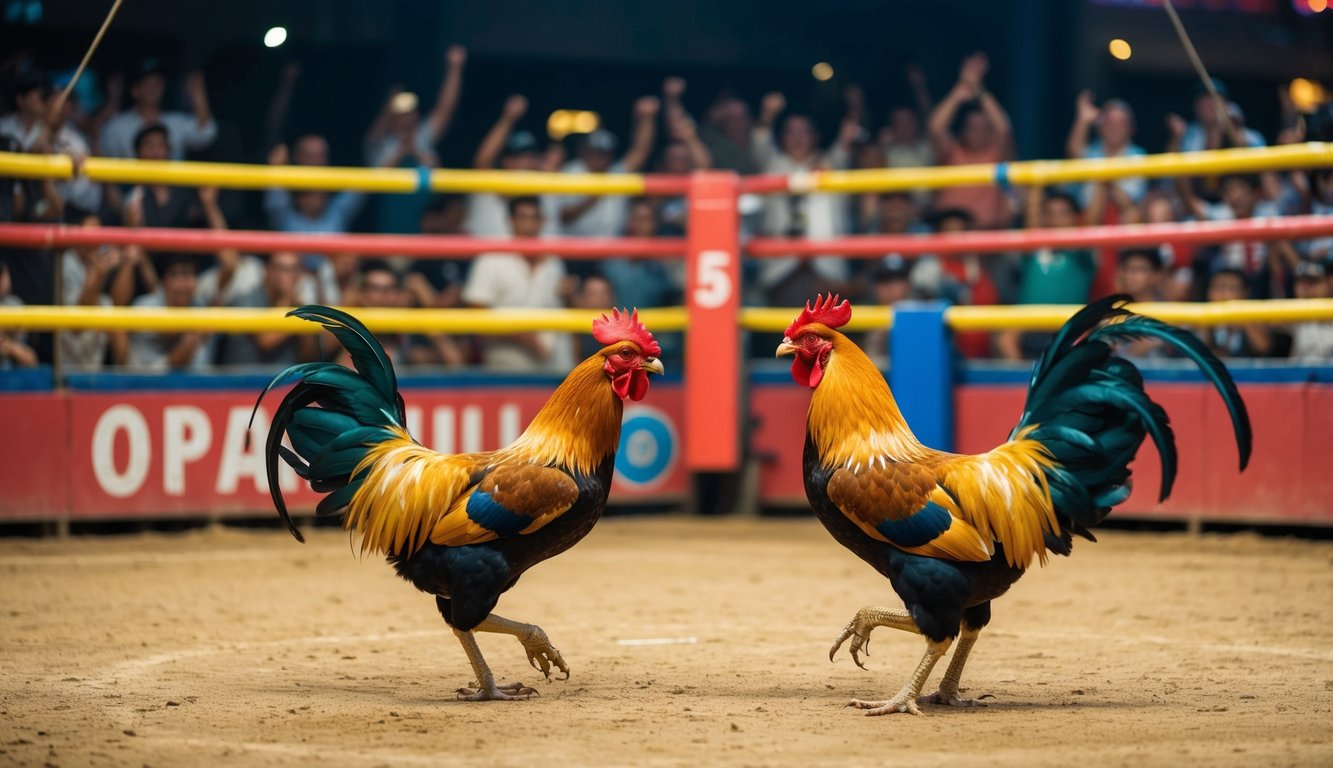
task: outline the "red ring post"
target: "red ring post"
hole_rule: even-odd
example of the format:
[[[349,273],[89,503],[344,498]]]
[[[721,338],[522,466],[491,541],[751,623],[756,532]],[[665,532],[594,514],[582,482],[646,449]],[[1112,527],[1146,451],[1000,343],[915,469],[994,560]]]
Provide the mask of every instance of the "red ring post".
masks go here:
[[[685,399],[684,456],[686,468],[694,472],[732,472],[740,466],[741,352],[739,318],[741,288],[738,199],[739,177],[733,172],[696,172],[691,181],[688,212],[686,304],[690,318],[685,348]]]

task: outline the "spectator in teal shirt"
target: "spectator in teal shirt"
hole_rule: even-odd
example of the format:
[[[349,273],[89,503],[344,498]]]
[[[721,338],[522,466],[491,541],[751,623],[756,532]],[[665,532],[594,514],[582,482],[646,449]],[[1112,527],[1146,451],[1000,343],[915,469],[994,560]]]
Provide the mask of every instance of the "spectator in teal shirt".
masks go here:
[[[1022,256],[1019,266],[1017,304],[1086,304],[1097,269],[1095,253],[1089,249],[1044,248]],[[1028,228],[1064,228],[1078,226],[1082,221],[1082,210],[1076,198],[1065,192],[1047,191],[1035,186],[1030,193],[1026,216]],[[1007,331],[997,335],[997,346],[1003,358],[1012,360],[1033,359],[1040,355],[1051,334],[1030,333],[1022,334],[1017,331]]]

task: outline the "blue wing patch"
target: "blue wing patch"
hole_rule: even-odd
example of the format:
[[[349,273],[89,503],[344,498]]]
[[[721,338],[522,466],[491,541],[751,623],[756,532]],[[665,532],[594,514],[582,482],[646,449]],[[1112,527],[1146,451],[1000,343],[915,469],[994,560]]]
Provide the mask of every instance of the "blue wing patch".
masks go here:
[[[478,488],[472,492],[466,506],[466,513],[473,522],[496,533],[501,538],[517,534],[533,523],[532,518],[512,512],[495,499],[492,495]]]
[[[922,546],[930,542],[948,530],[952,523],[952,517],[946,509],[931,501],[927,501],[924,507],[911,515],[899,520],[884,520],[875,526],[875,530],[897,546],[904,548],[910,548]]]

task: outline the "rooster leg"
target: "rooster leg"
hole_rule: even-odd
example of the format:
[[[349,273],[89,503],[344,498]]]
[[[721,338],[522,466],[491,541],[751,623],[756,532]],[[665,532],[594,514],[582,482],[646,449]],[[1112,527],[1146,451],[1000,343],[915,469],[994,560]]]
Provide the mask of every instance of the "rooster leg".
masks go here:
[[[949,638],[939,642],[927,640],[927,650],[917,668],[906,684],[892,699],[885,701],[864,701],[857,699],[852,699],[847,706],[866,710],[866,716],[876,716],[902,712],[918,715],[922,714],[917,705],[917,699],[924,684],[938,660],[946,654],[951,644]]]
[[[463,688],[458,689],[458,699],[469,701],[512,700],[526,699],[538,694],[536,690],[517,683],[497,688],[493,674],[484,659],[472,631],[453,630],[461,643],[477,677],[477,689]]]
[[[834,660],[835,654],[848,639],[853,639],[849,649],[856,665],[866,669],[859,656],[862,651],[868,656],[868,644],[870,633],[874,628],[882,626],[919,634],[920,629],[906,610],[866,606],[859,611],[842,631],[829,652],[830,661]]]
[[[506,634],[516,637],[525,649],[530,665],[544,674],[547,680],[551,681],[551,670],[553,665],[563,673],[563,680],[569,680],[570,671],[568,666],[558,650],[551,643],[543,629],[535,625],[513,621],[491,613],[476,627],[476,631]]]
[[[958,639],[956,648],[937,692],[933,694],[919,698],[917,702],[962,707],[987,706],[974,699],[960,699],[959,694],[959,685],[961,674],[969,653],[981,630],[964,627]]]

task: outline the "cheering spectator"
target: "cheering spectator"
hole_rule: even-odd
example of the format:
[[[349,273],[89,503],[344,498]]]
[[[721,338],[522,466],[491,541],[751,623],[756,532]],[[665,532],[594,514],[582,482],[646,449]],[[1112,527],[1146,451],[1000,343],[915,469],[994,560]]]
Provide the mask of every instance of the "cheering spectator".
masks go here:
[[[869,303],[878,306],[893,306],[909,298],[911,291],[909,276],[911,269],[911,263],[897,255],[891,255],[875,263],[869,274]],[[888,329],[875,329],[866,333],[861,341],[862,348],[874,363],[881,369],[887,368],[890,363],[890,335]]]
[[[920,298],[939,299],[956,304],[986,306],[1000,303],[1000,296],[995,282],[978,252],[922,256],[911,269],[910,280],[913,291]],[[971,213],[962,207],[935,211],[932,218],[936,233],[943,234],[960,233],[973,230],[974,223]],[[984,331],[962,331],[954,334],[954,344],[960,354],[969,359],[989,358],[991,351],[991,335]]]
[[[1084,90],[1077,96],[1075,118],[1066,143],[1067,156],[1074,159],[1132,157],[1145,155],[1146,151],[1132,141],[1136,129],[1134,112],[1127,102],[1117,99],[1106,100],[1100,108],[1095,104],[1091,91]],[[1136,205],[1147,191],[1147,180],[1142,177],[1125,177],[1113,182],[1119,191]],[[1082,184],[1081,201],[1084,206],[1089,206],[1096,183]],[[1089,132],[1096,125],[1097,137],[1089,142]],[[1117,223],[1113,221],[1096,223]]]
[[[911,65],[907,69],[907,78],[916,102],[915,107],[902,105],[892,108],[889,113],[887,124],[880,132],[878,137],[889,167],[921,167],[933,165],[935,159],[930,140],[921,131],[922,118],[931,114],[933,109],[923,70],[919,66]]]
[[[1251,285],[1251,294],[1256,298],[1279,298],[1289,296],[1292,273],[1299,259],[1290,243],[1278,240],[1266,243],[1257,241],[1233,241],[1199,249],[1197,259],[1205,270],[1236,269],[1246,275]],[[1233,174],[1220,178],[1221,203],[1207,203],[1196,196],[1188,178],[1177,178],[1177,188],[1187,209],[1196,219],[1212,221],[1232,221],[1277,218],[1280,214],[1274,202],[1261,199],[1261,182],[1257,176]]]
[[[433,168],[439,164],[436,146],[452,121],[460,97],[466,54],[465,48],[456,45],[449,48],[446,55],[447,65],[435,106],[425,121],[421,120],[417,95],[394,88],[379,115],[368,131],[365,140],[366,163],[378,167],[402,166]],[[377,231],[384,233],[400,233],[415,232],[421,213],[430,197],[428,189],[416,193],[380,196],[377,201],[378,221]]]
[[[756,162],[765,174],[800,174],[822,169],[839,169],[848,167],[852,145],[862,129],[851,117],[844,120],[837,140],[826,153],[820,149],[819,135],[811,118],[800,114],[790,114],[784,119],[779,140],[774,142],[773,127],[777,118],[786,108],[786,99],[781,93],[773,92],[764,97],[759,120],[754,129],[751,147]],[[766,259],[759,264],[757,283],[765,301],[774,306],[800,304],[811,292],[841,290],[849,277],[846,261],[838,256]],[[771,195],[764,198],[763,229],[767,235],[823,239],[844,234],[847,226],[845,198],[828,194]]]
[[[128,262],[125,250],[113,245],[81,246],[66,250],[61,256],[61,303],[70,306],[112,306],[112,300],[106,289],[113,275],[134,269]],[[108,360],[116,364],[124,363],[128,352],[128,338],[125,333],[90,330],[66,330],[58,333],[56,342],[60,364],[66,372],[94,372],[100,370]],[[102,223],[96,215],[87,215],[79,222],[82,227],[98,227]]]
[[[379,308],[397,308],[403,306],[405,299],[400,276],[384,259],[370,258],[359,262],[359,274],[356,306]],[[410,360],[411,343],[408,335],[399,333],[375,333],[376,337],[393,363],[402,364]],[[335,361],[344,366],[353,367],[350,353],[343,347],[336,356]]]
[[[610,283],[612,295],[627,307],[654,307],[665,306],[678,297],[681,289],[678,280],[668,272],[666,265],[661,259],[604,259],[600,264],[600,274]],[[638,238],[653,237],[659,227],[657,212],[652,200],[638,197],[631,202],[628,226],[624,232],[625,236]]]
[[[1094,253],[1089,249],[1047,248],[1021,255],[1019,262],[1017,304],[1082,304],[1087,301],[1097,269]],[[1028,228],[1067,228],[1079,225],[1082,211],[1077,200],[1071,194],[1034,187],[1030,188],[1026,215]],[[997,347],[1003,358],[1010,360],[1033,359],[1041,354],[1050,340],[1051,334],[1021,332],[1014,330],[1000,332],[996,337]]]
[[[506,99],[499,117],[483,139],[474,156],[474,169],[491,170],[498,162],[501,169],[508,171],[553,170],[553,164],[544,159],[536,136],[528,130],[514,130],[528,108],[527,98],[521,95],[511,95]],[[475,237],[507,237],[511,235],[509,210],[506,198],[497,193],[479,192],[468,196],[465,226],[466,232]],[[553,213],[553,203],[557,198],[548,195],[540,198],[544,223],[543,235],[555,234],[558,224],[558,216]]]
[[[1313,321],[1295,324],[1291,329],[1292,341],[1291,358],[1312,362],[1327,362],[1333,359],[1333,321]],[[1299,263],[1295,271],[1294,296],[1299,299],[1327,299],[1331,296],[1329,275],[1324,263],[1307,261]]]
[[[562,170],[566,173],[584,174],[591,173],[636,173],[645,167],[652,151],[656,129],[656,118],[660,108],[660,100],[655,97],[642,97],[635,103],[633,136],[630,147],[619,161],[614,160],[617,141],[614,135],[602,128],[594,131],[582,139],[578,158],[567,163]],[[566,235],[588,237],[612,237],[624,230],[628,213],[628,199],[621,195],[589,196],[580,197],[562,197],[558,204],[561,232]]]
[[[11,137],[22,151],[28,152],[43,132],[49,94],[49,88],[45,79],[39,73],[29,72],[19,79],[14,88],[13,101],[15,111],[0,118],[0,135]]]
[[[162,104],[165,90],[165,76],[155,60],[150,60],[144,64],[132,83],[130,93],[134,106],[110,119],[104,126],[100,138],[100,154],[115,157],[136,157],[137,134],[147,125],[159,124],[165,126],[169,143],[167,158],[176,160],[183,159],[186,150],[202,150],[212,145],[217,135],[217,125],[211,113],[202,72],[197,71],[187,74],[185,82],[185,89],[193,114],[162,110]]]
[[[458,305],[458,295],[461,288],[463,263],[456,259],[442,258],[438,259],[416,258],[406,276],[404,283],[409,305],[421,307],[452,307]],[[421,234],[435,236],[458,236],[463,234],[463,225],[466,209],[466,199],[459,195],[447,194],[433,197],[421,214],[419,227]]]
[[[659,173],[671,175],[685,175],[697,170],[705,170],[714,166],[711,153],[699,134],[694,121],[685,109],[681,100],[687,82],[677,76],[665,79],[663,86],[663,115],[669,141],[663,149],[656,169]],[[658,235],[683,236],[686,232],[688,208],[688,200],[683,196],[659,198],[658,213],[661,220]]]
[[[1273,347],[1273,334],[1268,326],[1257,324],[1219,325],[1204,329],[1201,333],[1206,344],[1220,357],[1267,357]],[[1207,301],[1212,302],[1241,300],[1251,298],[1249,282],[1244,272],[1238,269],[1227,267],[1213,272],[1209,277],[1207,291]]]
[[[958,82],[932,112],[928,122],[928,133],[937,158],[942,165],[960,165],[994,163],[1012,159],[1012,131],[1007,113],[986,87],[984,80],[989,67],[987,57],[981,53],[973,53],[962,62]],[[1011,215],[1008,199],[997,185],[951,187],[939,191],[935,197],[935,208],[940,209],[960,207],[970,211],[978,229],[993,229],[1007,227]],[[950,130],[956,119],[962,125],[956,136]]]
[[[1265,145],[1262,135],[1256,131],[1244,127],[1243,113],[1235,102],[1227,102],[1228,90],[1221,81],[1213,78],[1212,83],[1226,111],[1218,111],[1218,99],[1213,97],[1202,83],[1196,85],[1194,91],[1193,111],[1195,120],[1187,125],[1180,134],[1178,151],[1191,152],[1237,146],[1231,134],[1233,127],[1243,147],[1261,147]],[[1168,119],[1173,123],[1181,119],[1172,113]],[[1227,124],[1228,120],[1234,121],[1230,129]]]
[[[1129,295],[1137,302],[1163,301],[1163,278],[1164,266],[1160,250],[1152,248],[1135,248],[1121,251],[1118,258],[1117,281],[1116,288],[1117,292]]]
[[[700,137],[710,153],[714,167],[733,171],[743,175],[752,175],[761,172],[752,152],[753,120],[749,106],[741,99],[729,94],[720,94],[708,110],[705,123],[700,130]]]
[[[252,365],[288,365],[316,360],[318,353],[315,336],[310,334],[291,334],[278,331],[269,331],[255,334],[229,334],[220,338],[221,348],[219,358],[222,364],[231,366]],[[243,292],[234,293],[224,304],[230,307],[263,307],[290,308],[307,302],[299,298],[301,281],[308,278],[301,263],[301,257],[293,251],[271,253],[262,263],[261,284]]]
[[[462,293],[462,301],[469,306],[500,309],[511,308],[558,308],[564,306],[562,295],[566,271],[560,259],[552,255],[522,255],[515,253],[486,253],[478,256],[473,263]],[[485,365],[498,370],[519,371],[565,371],[572,365],[572,348],[568,340],[553,332],[529,332],[485,337],[483,355]],[[534,238],[541,234],[544,224],[540,200],[534,197],[513,197],[509,202],[512,231],[515,237]]]
[[[207,334],[196,330],[176,333],[134,332],[129,337],[128,366],[136,370],[158,372],[177,369],[199,372],[207,369],[212,357],[211,337]],[[161,285],[157,290],[140,296],[133,301],[134,307],[159,307],[180,308],[201,306],[195,295],[198,281],[198,268],[195,255],[181,253],[164,253],[157,256],[156,272],[161,276]]]

